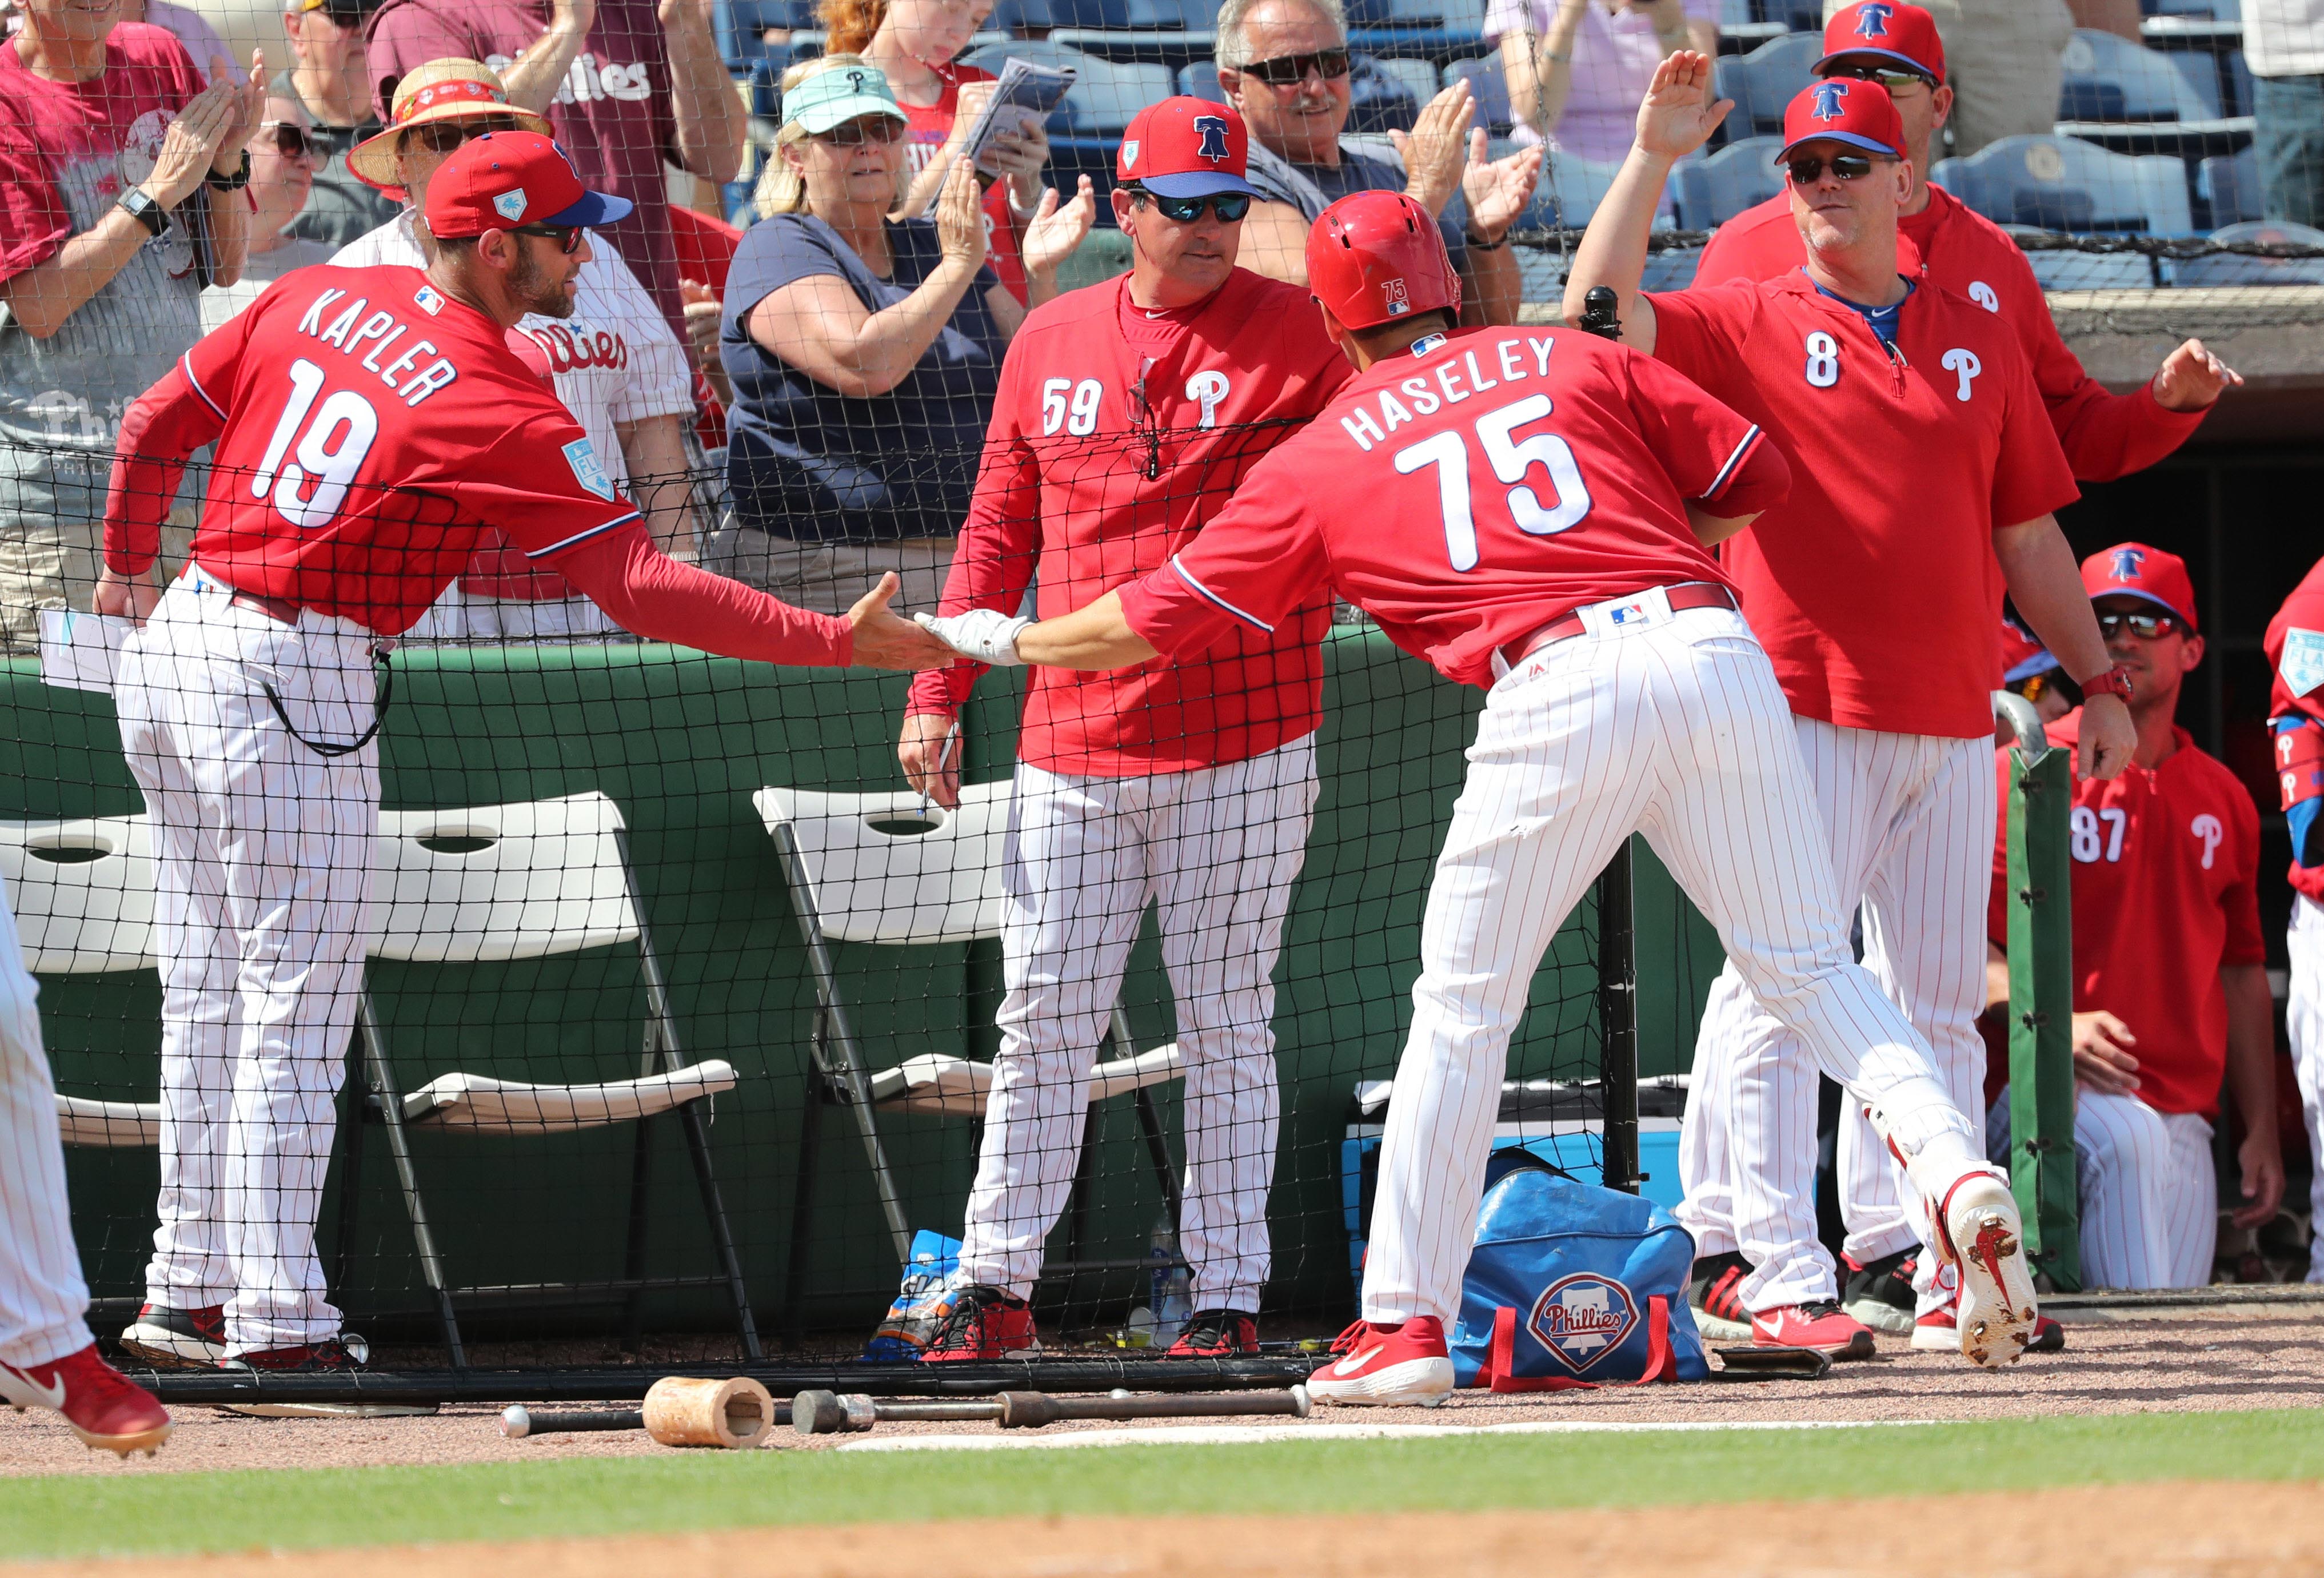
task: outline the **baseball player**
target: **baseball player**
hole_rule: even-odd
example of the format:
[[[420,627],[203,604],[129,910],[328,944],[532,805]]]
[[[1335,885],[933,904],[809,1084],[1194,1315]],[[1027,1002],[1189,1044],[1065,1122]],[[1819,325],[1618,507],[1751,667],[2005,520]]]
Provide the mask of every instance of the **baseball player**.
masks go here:
[[[2324,1158],[2324,560],[2319,560],[2279,610],[2265,632],[2264,650],[2273,673],[2270,721],[2283,810],[2294,851],[2288,879],[2294,891],[2287,938],[2290,974],[2286,1022],[2311,1157]],[[2311,1249],[2309,1282],[2324,1282],[2324,1233]],[[2310,1198],[2319,1219],[2324,1219],[2324,1165],[2317,1166]]]
[[[2273,1015],[2257,904],[2259,815],[2241,780],[2173,722],[2182,680],[2204,657],[2191,582],[2179,557],[2134,541],[2092,554],[2081,567],[2109,652],[2134,680],[2130,706],[2139,741],[2130,766],[2112,782],[2077,781],[2070,813],[2073,1054],[2082,1278],[2086,1286],[2141,1289],[2209,1286],[2219,1216],[2212,1136],[2224,1078],[2244,1120],[2237,1226],[2255,1227],[2273,1218],[2284,1186],[2275,1111]],[[1989,918],[1989,1001],[2008,1001],[2006,818],[1997,827]],[[1989,1154],[2006,1154],[2009,1108],[2006,1090],[1988,1120]],[[2073,714],[2046,726],[2052,744],[2071,747],[2080,720]],[[1997,783],[2005,795],[2010,768],[2007,750],[1997,753]]]
[[[18,1410],[36,1407],[55,1410],[87,1444],[125,1457],[134,1451],[155,1452],[171,1432],[171,1418],[156,1399],[98,1358],[87,1321],[88,1297],[71,1230],[52,1076],[40,1031],[36,983],[25,967],[13,913],[0,889],[0,1401]]]
[[[1820,1063],[1869,1103],[1968,1257],[1963,1352],[1988,1366],[2012,1361],[2036,1313],[2007,1185],[1985,1163],[1970,1118],[1946,1096],[1924,1045],[1849,955],[1845,923],[1781,690],[1708,548],[1784,496],[1789,468],[1758,428],[1646,356],[1564,329],[1490,328],[1456,335],[1459,281],[1426,212],[1402,194],[1362,193],[1327,208],[1307,244],[1309,285],[1356,375],[1312,425],[1256,466],[1228,509],[1159,567],[1074,614],[1037,623],[987,612],[930,625],[984,660],[1100,669],[1167,655],[1188,662],[1240,632],[1276,630],[1326,587],[1369,611],[1393,641],[1488,697],[1425,907],[1413,1020],[1387,1121],[1360,1315],[1308,1386],[1326,1402],[1425,1406],[1441,1402],[1453,1383],[1443,1329],[1457,1311],[1510,1036],[1547,943],[1609,856],[1639,831],[1717,923],[1754,997],[1809,1042]]]
[[[516,131],[472,140],[435,174],[427,210],[433,255],[428,269],[311,267],[285,276],[226,328],[202,340],[130,408],[108,498],[99,610],[145,616],[121,656],[115,690],[125,751],[153,825],[156,937],[163,983],[161,1188],[146,1305],[123,1344],[154,1361],[332,1371],[359,1367],[364,1354],[328,1301],[313,1241],[339,1082],[360,991],[379,786],[373,661],[466,564],[489,523],[639,634],[766,662],[908,667],[943,650],[884,609],[890,581],[843,618],[812,614],[666,558],[649,540],[635,506],[607,480],[586,436],[503,338],[528,311],[559,317],[591,253],[586,227],[622,217],[629,205],[584,189],[562,152],[546,137]],[[216,467],[188,569],[164,591],[151,583],[159,523],[188,454],[214,441]]]
[[[1681,51],[1659,66],[1639,113],[1637,141],[1585,234],[1566,286],[1569,318],[1593,285],[1618,291],[1625,337],[1762,425],[1794,462],[1791,498],[1721,551],[1791,705],[1845,907],[1864,907],[1867,965],[1932,1047],[1956,1105],[1982,1112],[1983,910],[1993,818],[1989,693],[2001,669],[1997,619],[2005,584],[2021,614],[2089,697],[2079,746],[2086,776],[2110,780],[2126,762],[2135,735],[2070,551],[2051,512],[2077,492],[2010,325],[1939,285],[1899,274],[1895,217],[1913,180],[1897,110],[1879,84],[1833,78],[1810,86],[1788,106],[1782,161],[1807,265],[1775,281],[1638,297],[1648,229],[1672,161],[1700,146],[1730,106],[1710,103],[1708,59]],[[1839,1306],[1834,1265],[1818,1240],[1813,1204],[1816,1075],[1794,1037],[1752,1000],[1731,965],[1714,984],[1701,1034],[1682,1146],[1685,1220],[1700,1245],[1695,1297],[1713,1332],[1868,1357],[1871,1333]],[[1853,1122],[1842,1129],[1841,1167],[1860,1182],[1849,1250],[1862,1264],[1931,1239],[1888,1165]],[[1944,1306],[1937,1256],[1922,1256],[1923,1315]]]
[[[994,1357],[1035,1342],[1028,1296],[1041,1269],[1043,1242],[1068,1197],[1085,1122],[1087,1075],[1147,904],[1157,902],[1185,1066],[1186,1162],[1180,1245],[1194,1272],[1192,1319],[1168,1352],[1182,1356],[1251,1351],[1269,1253],[1266,1218],[1278,1119],[1270,977],[1316,794],[1314,751],[1329,601],[1317,596],[1273,630],[1244,632],[1197,662],[1147,661],[1092,677],[1045,669],[1030,686],[1021,723],[1005,873],[1001,1040],[959,1260],[964,1281],[925,1357],[933,1361]],[[1231,108],[1177,97],[1139,113],[1120,143],[1113,210],[1134,251],[1128,277],[1058,298],[1030,313],[1007,352],[979,480],[940,607],[1016,614],[1038,576],[1039,608],[1061,614],[1157,566],[1203,528],[1255,460],[1320,410],[1348,374],[1305,292],[1234,266],[1249,205],[1246,127]],[[980,669],[965,665],[915,681],[899,750],[910,782],[945,805],[956,804],[955,720]]]
[[[1813,68],[1820,78],[1876,84],[1887,91],[1900,115],[1910,188],[1897,212],[1904,272],[1969,300],[2000,317],[2016,335],[2074,476],[2082,481],[2107,481],[2143,469],[2175,450],[2190,438],[2226,387],[2243,380],[2194,338],[2170,353],[2148,383],[2128,394],[2114,395],[2089,375],[2061,337],[2026,255],[2006,231],[1925,180],[1934,136],[1954,107],[1942,43],[1929,11],[1897,0],[1867,0],[1835,12],[1824,27],[1824,56]],[[1733,280],[1772,280],[1800,270],[1808,254],[1787,195],[1778,195],[1718,226],[1705,249],[1694,281],[1698,289]]]

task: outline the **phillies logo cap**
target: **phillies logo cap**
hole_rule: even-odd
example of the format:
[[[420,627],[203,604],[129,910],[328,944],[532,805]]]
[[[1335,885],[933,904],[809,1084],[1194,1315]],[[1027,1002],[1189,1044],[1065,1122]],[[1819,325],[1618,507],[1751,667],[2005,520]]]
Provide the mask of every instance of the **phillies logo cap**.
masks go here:
[[[1823,54],[1812,70],[1821,77],[1838,61],[1872,63],[1919,72],[1941,85],[1945,78],[1944,49],[1932,14],[1920,6],[1885,0],[1864,0],[1837,11],[1824,27]]]
[[[1260,196],[1245,180],[1249,142],[1247,128],[1239,113],[1231,106],[1181,95],[1142,109],[1127,128],[1117,158],[1117,181],[1137,184],[1159,196],[1194,198],[1223,192]]]
[[[565,152],[548,137],[528,132],[495,132],[471,139],[447,159],[429,185],[425,215],[431,233],[440,238],[471,238],[489,229],[512,229],[523,226],[598,226],[626,218],[634,206],[626,198],[587,190]]]
[[[1834,78],[1812,83],[1792,100],[1784,117],[1784,145],[1775,157],[1779,163],[1802,143],[1818,141],[1836,142],[1886,156],[1903,157],[1904,140],[1901,118],[1886,90],[1877,83]]]
[[[2191,577],[2182,558],[2142,543],[2129,542],[2104,549],[2081,561],[2082,583],[2092,598],[2113,595],[2138,596],[2181,618],[2190,634],[2199,630]]]

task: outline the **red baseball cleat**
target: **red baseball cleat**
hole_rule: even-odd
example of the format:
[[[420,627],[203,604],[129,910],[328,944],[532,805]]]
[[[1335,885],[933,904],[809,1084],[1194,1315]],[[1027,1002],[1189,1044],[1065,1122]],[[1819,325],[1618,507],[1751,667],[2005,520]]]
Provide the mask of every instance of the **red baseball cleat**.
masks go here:
[[[56,1411],[88,1446],[113,1451],[121,1458],[139,1450],[152,1456],[171,1434],[171,1419],[158,1400],[100,1359],[93,1343],[73,1354],[44,1365],[19,1368],[0,1361],[0,1398],[19,1411],[37,1406]]]
[[[1196,1311],[1185,1330],[1167,1352],[1165,1358],[1218,1357],[1257,1353],[1259,1349],[1255,1318],[1246,1312],[1226,1309]]]
[[[211,1368],[224,1359],[227,1344],[223,1305],[189,1308],[171,1308],[149,1303],[143,1306],[135,1321],[123,1331],[118,1342],[124,1352],[160,1369]]]
[[[340,1336],[282,1348],[252,1352],[221,1361],[219,1369],[318,1374],[355,1374],[367,1366],[369,1351],[364,1338],[344,1333]]]
[[[936,1310],[937,1323],[919,1361],[933,1363],[997,1360],[1017,1352],[1038,1351],[1034,1318],[1028,1302],[994,1287],[973,1285],[955,1290]]]
[[[1759,1347],[1810,1349],[1823,1352],[1836,1361],[1872,1359],[1877,1349],[1872,1332],[1831,1299],[1754,1312],[1751,1320],[1753,1345]]]
[[[1376,1325],[1360,1320],[1345,1330],[1333,1344],[1333,1351],[1344,1356],[1312,1374],[1306,1385],[1314,1401],[1352,1406],[1434,1407],[1443,1402],[1454,1385],[1454,1373],[1441,1322],[1436,1317],[1416,1317],[1398,1324]]]

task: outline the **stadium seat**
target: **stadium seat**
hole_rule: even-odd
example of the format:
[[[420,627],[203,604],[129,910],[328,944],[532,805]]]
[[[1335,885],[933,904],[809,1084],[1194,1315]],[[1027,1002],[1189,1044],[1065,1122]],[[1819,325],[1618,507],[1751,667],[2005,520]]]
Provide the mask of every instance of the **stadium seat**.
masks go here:
[[[1126,29],[1130,26],[1127,0],[1000,0],[988,25],[1012,34],[1055,29]]]
[[[1220,83],[1214,63],[1207,59],[1192,62],[1181,69],[1176,77],[1176,90],[1178,94],[1200,97],[1216,103],[1227,103],[1226,96]]]
[[[1784,144],[1781,136],[1758,136],[1730,143],[1705,159],[1683,161],[1674,171],[1680,224],[1690,229],[1708,229],[1721,224],[1783,190],[1783,174],[1773,160]]]
[[[2153,51],[2111,32],[2078,28],[2071,36],[2062,57],[2063,74],[2058,118],[2066,122],[2181,122],[2218,118],[2220,110],[2218,79],[2208,55],[2201,57],[2199,72],[2183,72],[2175,61],[2193,57]]]
[[[2219,155],[2201,160],[2197,171],[2197,194],[2207,203],[2209,221],[2216,227],[2256,220],[2264,217],[2264,198],[2259,178],[2255,148],[2247,148],[2232,156]]]
[[[1130,269],[1132,259],[1130,239],[1116,226],[1094,226],[1078,248],[1057,267],[1057,288],[1060,293],[1117,277]]]
[[[2141,233],[2183,236],[2194,233],[2183,162],[2172,155],[2122,155],[2073,137],[2018,135],[1996,141],[1969,158],[1938,161],[1929,178],[1977,211],[1999,223],[2073,233]]]
[[[2324,256],[2280,258],[2225,253],[2172,261],[2168,265],[2172,283],[2181,288],[2235,286],[2309,286],[2324,284]],[[2287,221],[2259,221],[2228,225],[2213,232],[2210,240],[2221,243],[2273,243],[2324,249],[2324,231]]]
[[[1369,57],[1379,69],[1394,78],[1412,95],[1416,106],[1425,106],[1445,84],[1430,60],[1416,59]]]
[[[2153,261],[2144,254],[2122,252],[2097,253],[2038,245],[2026,250],[2025,256],[2039,286],[2046,292],[2099,290],[2149,290],[2156,284]],[[2034,237],[2048,234],[2032,226],[2004,225],[2003,228],[2014,235]]]
[[[817,996],[807,1070],[813,1089],[805,1109],[793,1205],[791,1288],[805,1261],[820,1119],[826,1104],[852,1110],[899,1264],[908,1264],[911,1230],[876,1121],[880,1108],[982,1121],[991,1067],[941,1053],[916,1056],[876,1075],[867,1074],[834,962],[833,944],[929,946],[998,938],[1002,926],[1002,873],[1012,785],[1006,781],[962,787],[957,808],[936,807],[910,792],[851,794],[764,787],[752,798],[774,844],[804,939]],[[1137,1053],[1124,1011],[1115,1004],[1108,1032],[1117,1056],[1093,1068],[1088,1100],[1131,1093],[1148,1157],[1175,1233],[1181,1199],[1160,1118],[1148,1087],[1183,1076],[1176,1044]],[[1078,1243],[1045,1269],[1045,1276],[1073,1273]],[[1089,1167],[1093,1125],[1085,1140],[1080,1166]]]
[[[1477,101],[1478,114],[1474,124],[1483,125],[1492,136],[1507,136],[1513,128],[1511,105],[1498,56],[1452,60],[1443,68],[1442,85],[1448,88],[1458,80],[1468,79]]]
[[[814,0],[721,0],[715,10],[715,25],[721,54],[732,69],[742,70],[769,55],[770,48],[761,36],[766,29],[779,28],[798,31],[819,31],[821,24],[815,14]]]
[[[1821,32],[1790,34],[1772,40],[1744,56],[1722,58],[1715,63],[1715,94],[1736,101],[1728,119],[1724,130],[1730,142],[1764,134],[1780,134],[1786,106],[1812,79],[1812,66],[1822,54]]]
[[[1067,94],[1065,105],[1073,134],[1083,136],[1119,136],[1139,111],[1173,96],[1176,88],[1173,74],[1167,66],[1152,63],[1121,63],[1084,55],[1078,78]]]

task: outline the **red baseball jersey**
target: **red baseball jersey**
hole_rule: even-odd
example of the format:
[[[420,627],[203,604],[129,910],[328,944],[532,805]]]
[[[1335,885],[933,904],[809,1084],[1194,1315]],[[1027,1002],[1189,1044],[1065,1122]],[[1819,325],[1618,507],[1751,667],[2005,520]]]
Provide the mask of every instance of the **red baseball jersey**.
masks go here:
[[[2107,481],[2145,468],[2183,445],[2209,412],[2172,412],[2157,404],[2149,383],[2128,394],[2114,395],[2089,375],[2061,338],[2025,254],[2006,230],[1932,185],[1925,208],[1899,221],[1900,236],[1921,257],[1921,277],[1996,313],[2015,331],[2074,476],[2084,481]],[[1779,194],[1720,226],[1704,250],[1694,284],[1702,289],[1733,280],[1768,281],[1800,270],[1806,255],[1787,194]]]
[[[1711,514],[1748,515],[1776,503],[1788,485],[1787,466],[1759,429],[1665,365],[1596,337],[1563,328],[1471,330],[1377,365],[1348,384],[1314,424],[1258,464],[1227,510],[1160,568],[1121,591],[1129,623],[1162,652],[1189,662],[1229,632],[1268,632],[1326,586],[1370,613],[1391,640],[1458,682],[1490,687],[1493,653],[1576,607],[1690,581],[1726,581],[1691,529],[1684,500],[1701,500]]]
[[[1351,373],[1305,291],[1237,269],[1214,294],[1185,309],[1149,313],[1130,301],[1128,278],[1069,293],[1034,310],[1009,346],[978,481],[941,606],[945,614],[980,606],[1016,614],[1038,575],[1038,616],[1056,618],[1162,565],[1218,514],[1257,459],[1316,415]],[[1031,671],[1018,749],[1019,759],[1059,772],[1110,777],[1183,771],[1256,756],[1313,731],[1320,722],[1323,638],[1330,604],[1318,595],[1270,631],[1243,630],[1186,666],[1164,659],[1102,674],[1040,668]],[[949,712],[964,702],[981,669],[966,662],[916,678],[910,711]]]
[[[2079,496],[2023,355],[2006,324],[1964,299],[1923,281],[1900,306],[1894,352],[1858,313],[1795,272],[1774,281],[1650,297],[1658,325],[1655,355],[1768,432],[1790,460],[1794,482],[1787,502],[1722,547],[1721,557],[1795,713],[1854,728],[1963,739],[1991,731],[1989,694],[1999,670],[2000,568],[1990,544],[1994,530],[2039,518]]]
[[[191,553],[205,568],[236,588],[351,620],[383,635],[407,630],[466,567],[492,527],[506,533],[530,564],[546,566],[578,546],[640,521],[639,511],[612,484],[578,424],[488,318],[436,291],[419,269],[399,266],[344,269],[319,265],[287,274],[227,325],[197,342],[178,365],[190,397],[139,400],[125,425],[107,511],[106,561],[120,574],[142,574],[159,552],[158,527],[172,499],[179,456],[214,437],[217,458]]]
[[[2309,828],[2317,814],[2312,804],[2324,797],[2324,561],[2319,559],[2293,591],[2268,625],[2264,644],[2273,676],[2270,714],[2277,726],[2273,735],[2282,789],[2282,807],[2300,828]],[[2318,903],[2324,903],[2324,865],[2301,866],[2296,856],[2288,876],[2293,889]],[[2305,720],[2306,726],[2283,727],[2296,720]]]
[[[2159,1112],[2215,1115],[2226,1063],[2227,1015],[2220,967],[2264,964],[2265,953],[2255,896],[2260,820],[2249,794],[2227,767],[2196,747],[2184,729],[2173,729],[2178,749],[2155,769],[2131,766],[2111,782],[2076,778],[2070,817],[2073,1010],[2112,1011],[2137,1038],[2139,1097]],[[2003,812],[1997,838],[1988,925],[1995,944],[2007,946],[2006,837],[2009,752],[1997,752]],[[2047,725],[2049,742],[2070,752],[2079,737],[2080,710]]]

